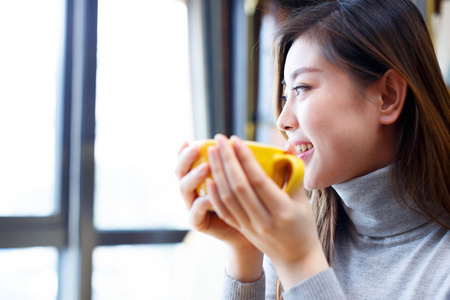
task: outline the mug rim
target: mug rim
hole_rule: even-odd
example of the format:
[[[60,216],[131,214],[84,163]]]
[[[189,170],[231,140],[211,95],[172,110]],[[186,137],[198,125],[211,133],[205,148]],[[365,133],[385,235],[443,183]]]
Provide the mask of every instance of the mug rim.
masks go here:
[[[243,140],[242,141],[245,145],[255,147],[262,148],[266,148],[277,151],[285,152],[282,148],[272,145],[255,141]],[[194,143],[200,147],[205,146],[211,146],[216,145],[216,141],[213,139],[205,139],[203,140],[198,140]],[[232,141],[229,142],[232,144]]]

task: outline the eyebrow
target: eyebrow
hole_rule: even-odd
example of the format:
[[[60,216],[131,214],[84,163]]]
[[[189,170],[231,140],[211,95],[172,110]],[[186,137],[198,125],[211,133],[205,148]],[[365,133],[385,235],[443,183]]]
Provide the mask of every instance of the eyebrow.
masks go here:
[[[295,80],[296,77],[302,74],[307,73],[322,72],[322,70],[316,68],[310,67],[303,67],[295,69],[290,75],[290,78],[293,80]],[[286,85],[286,83],[284,79],[283,78],[282,83],[281,81],[282,85]]]

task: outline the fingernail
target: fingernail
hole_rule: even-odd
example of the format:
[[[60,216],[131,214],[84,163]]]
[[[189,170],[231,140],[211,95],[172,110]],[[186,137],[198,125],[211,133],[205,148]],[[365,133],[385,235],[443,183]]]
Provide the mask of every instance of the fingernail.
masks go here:
[[[208,152],[208,157],[210,161],[214,161],[216,158],[216,151],[217,147],[215,146],[209,146],[207,150]]]
[[[196,153],[199,150],[196,150],[200,148],[199,145],[195,144],[191,144],[185,149],[188,151],[192,154]]]
[[[220,134],[217,134],[215,137],[216,143],[219,149],[220,149],[224,146],[225,140],[224,136]]]
[[[200,175],[202,175],[206,173],[207,168],[208,164],[205,162],[203,163],[201,163],[198,167],[198,171]]]
[[[242,145],[242,141],[238,136],[234,136],[234,134],[231,138],[232,142],[233,140],[233,145],[237,148],[238,148]]]
[[[206,178],[205,182],[207,191],[210,196],[212,192],[211,193],[212,184],[213,180],[212,179],[208,177],[209,178]]]

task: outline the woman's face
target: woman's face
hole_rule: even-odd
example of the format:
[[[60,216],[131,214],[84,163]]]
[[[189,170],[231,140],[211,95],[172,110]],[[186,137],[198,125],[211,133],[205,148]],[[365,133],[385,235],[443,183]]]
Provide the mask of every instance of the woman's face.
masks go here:
[[[379,123],[380,112],[382,105],[379,84],[375,83],[365,87],[356,84],[352,78],[321,55],[316,45],[306,38],[298,38],[293,44],[288,53],[285,64],[284,75],[284,94],[286,98],[284,106],[277,123],[278,127],[286,133],[290,141],[296,145],[298,155],[305,163],[304,186],[309,189],[315,189],[327,187],[333,184],[342,182],[358,176],[364,175],[391,163],[394,140],[388,130]]]

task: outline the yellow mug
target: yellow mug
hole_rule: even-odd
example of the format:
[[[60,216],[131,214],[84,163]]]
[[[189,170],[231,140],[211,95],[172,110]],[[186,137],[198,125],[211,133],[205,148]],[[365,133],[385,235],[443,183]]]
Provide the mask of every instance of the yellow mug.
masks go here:
[[[304,166],[303,161],[294,155],[287,153],[282,149],[256,142],[250,141],[243,141],[243,143],[249,147],[260,164],[268,176],[282,189],[291,196],[293,196],[303,184]],[[216,145],[215,140],[210,140],[198,141],[197,143],[200,147],[200,156],[193,164],[192,169],[204,162],[208,162],[208,147]],[[199,197],[207,194],[206,182],[204,180],[197,188],[197,193]],[[230,145],[234,142],[230,141]],[[209,177],[212,178],[211,174]]]

